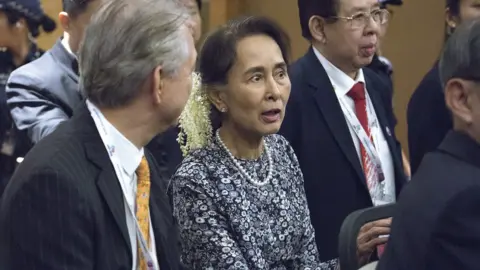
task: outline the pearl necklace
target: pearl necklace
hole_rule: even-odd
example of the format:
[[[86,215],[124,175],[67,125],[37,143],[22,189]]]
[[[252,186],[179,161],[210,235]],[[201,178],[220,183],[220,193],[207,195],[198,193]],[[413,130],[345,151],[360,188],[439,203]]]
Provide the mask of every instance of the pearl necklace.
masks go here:
[[[273,163],[269,149],[265,141],[264,139],[264,151],[266,151],[267,156],[269,164],[268,173],[266,178],[262,181],[253,179],[250,175],[241,165],[231,152],[226,146],[222,140],[219,133],[219,129],[217,129],[216,133],[216,137],[219,142],[221,147],[227,153],[231,160],[244,177],[253,184],[257,186],[263,186],[270,182],[271,176],[272,178]]]

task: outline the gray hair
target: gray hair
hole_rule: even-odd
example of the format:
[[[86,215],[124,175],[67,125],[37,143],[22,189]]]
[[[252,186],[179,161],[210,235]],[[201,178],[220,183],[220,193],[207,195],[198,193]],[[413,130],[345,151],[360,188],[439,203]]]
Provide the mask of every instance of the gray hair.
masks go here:
[[[439,64],[440,77],[443,87],[450,79],[457,78],[474,81],[480,81],[480,20],[476,19],[467,21],[461,24],[449,38],[444,48]]]
[[[139,94],[141,85],[157,66],[162,66],[162,71],[165,76],[173,76],[187,59],[190,53],[186,36],[181,29],[188,19],[188,14],[182,5],[176,1],[168,0],[110,0],[100,8],[92,18],[84,37],[79,53],[80,86],[85,95],[90,101],[98,106],[112,108],[126,105],[130,102]]]

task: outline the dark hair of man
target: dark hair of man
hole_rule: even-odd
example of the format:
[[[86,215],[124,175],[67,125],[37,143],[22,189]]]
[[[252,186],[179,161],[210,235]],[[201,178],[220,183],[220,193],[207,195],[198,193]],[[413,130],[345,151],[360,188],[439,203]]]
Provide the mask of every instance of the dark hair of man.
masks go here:
[[[324,18],[329,18],[337,15],[337,0],[298,0],[298,7],[300,23],[303,37],[311,41],[312,37],[309,28],[309,21],[311,17],[316,15],[320,16]]]
[[[201,10],[202,6],[202,0],[196,0],[197,4],[199,10]]]
[[[208,87],[223,86],[227,84],[228,75],[236,60],[237,56],[237,46],[238,42],[247,37],[257,35],[265,35],[273,39],[278,45],[285,61],[288,65],[290,57],[290,39],[284,30],[275,22],[265,17],[254,16],[250,16],[229,21],[228,23],[212,33],[207,37],[199,55],[199,69],[202,79],[202,84]],[[214,108],[212,108],[212,125],[216,128],[219,121],[218,114]]]
[[[465,21],[458,27],[450,37],[444,47],[442,55],[439,63],[440,77],[442,84],[445,85],[450,79],[457,78],[480,82],[480,19]]]
[[[86,11],[90,2],[92,2],[95,0],[62,0],[63,2],[63,11],[65,11],[71,18],[75,18],[79,15]]]

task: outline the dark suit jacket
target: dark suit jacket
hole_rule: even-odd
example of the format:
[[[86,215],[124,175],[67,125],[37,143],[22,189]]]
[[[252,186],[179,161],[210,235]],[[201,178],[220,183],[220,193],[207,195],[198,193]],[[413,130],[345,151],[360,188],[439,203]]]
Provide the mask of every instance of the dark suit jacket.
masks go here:
[[[163,175],[165,175],[167,179],[170,179],[176,171],[183,159],[182,153],[179,144],[177,140],[179,129],[176,127],[172,127],[165,132],[157,136],[148,144],[146,148],[150,151],[155,158],[161,169]]]
[[[408,136],[410,159],[412,174],[416,172],[419,165],[425,154],[435,150],[443,140],[448,131],[452,129],[452,118],[450,113],[446,106],[437,63],[425,76],[413,94],[409,102],[407,111]]]
[[[311,48],[308,53],[290,67],[290,76],[292,87],[285,118],[280,133],[288,139],[298,157],[304,177],[306,193],[310,210],[311,218],[316,234],[316,239],[321,261],[327,261],[338,257],[338,234],[342,223],[346,216],[355,210],[372,206],[372,202],[367,187],[364,173],[343,113],[331,83],[325,70]],[[384,91],[384,85],[372,70],[364,69],[367,88],[390,149],[395,168],[396,190],[400,191],[405,181],[402,164],[400,147],[393,133],[394,128],[388,119],[392,119],[393,114],[391,105],[384,104],[381,91]]]
[[[14,63],[13,59],[13,55],[8,51],[0,51],[0,146],[2,143],[7,131],[9,131],[11,127],[11,119],[9,111],[7,106],[6,93],[5,94],[7,81],[10,75],[18,66]],[[30,52],[26,57],[24,63],[21,64],[24,65],[40,57],[44,52],[44,51],[40,49],[33,43],[30,48]]]
[[[384,254],[377,269],[386,270],[480,270],[480,145],[466,135],[458,132],[450,131],[437,150],[425,156],[416,174],[400,196],[393,220],[391,235]]]
[[[6,189],[0,205],[0,264],[2,270],[36,269],[41,270],[72,270],[99,269],[131,270],[132,264],[131,247],[127,230],[123,196],[120,185],[103,143],[86,106],[81,106],[72,119],[63,124],[49,136],[37,144],[29,153],[12,178]],[[163,269],[179,269],[178,234],[174,222],[166,191],[165,181],[160,179],[156,163],[151,155],[146,150],[151,172],[151,187],[150,210],[160,266]]]
[[[31,143],[35,144],[47,135],[51,133],[60,123],[68,119],[72,116],[74,108],[80,104],[82,99],[78,86],[78,64],[74,57],[66,50],[59,39],[55,45],[40,58],[16,70],[11,74],[7,84],[6,92],[8,100],[8,105],[15,124],[18,129],[24,137],[19,143],[22,149],[17,151],[19,155],[24,155],[31,147]]]

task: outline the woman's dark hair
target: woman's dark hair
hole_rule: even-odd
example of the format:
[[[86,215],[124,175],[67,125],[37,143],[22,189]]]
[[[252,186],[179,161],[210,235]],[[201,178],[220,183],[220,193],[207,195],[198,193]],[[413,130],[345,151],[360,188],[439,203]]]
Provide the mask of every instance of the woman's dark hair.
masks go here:
[[[33,37],[38,37],[40,33],[40,32],[39,28],[42,27],[44,31],[48,33],[54,31],[56,27],[56,26],[55,22],[50,19],[46,16],[44,16],[42,20],[35,20],[24,15],[15,10],[6,8],[8,9],[3,10],[5,13],[9,24],[12,25],[16,24],[19,21],[23,18],[26,21],[28,29],[30,33]]]
[[[199,72],[202,78],[202,83],[207,89],[211,87],[226,85],[227,83],[228,74],[236,61],[237,53],[237,46],[238,42],[247,37],[257,35],[265,35],[271,38],[278,44],[285,62],[288,64],[290,59],[290,39],[284,30],[274,21],[265,17],[257,16],[250,16],[237,19],[231,20],[209,35],[206,39],[199,55]],[[212,124],[215,129],[218,122],[218,112],[213,107]]]

